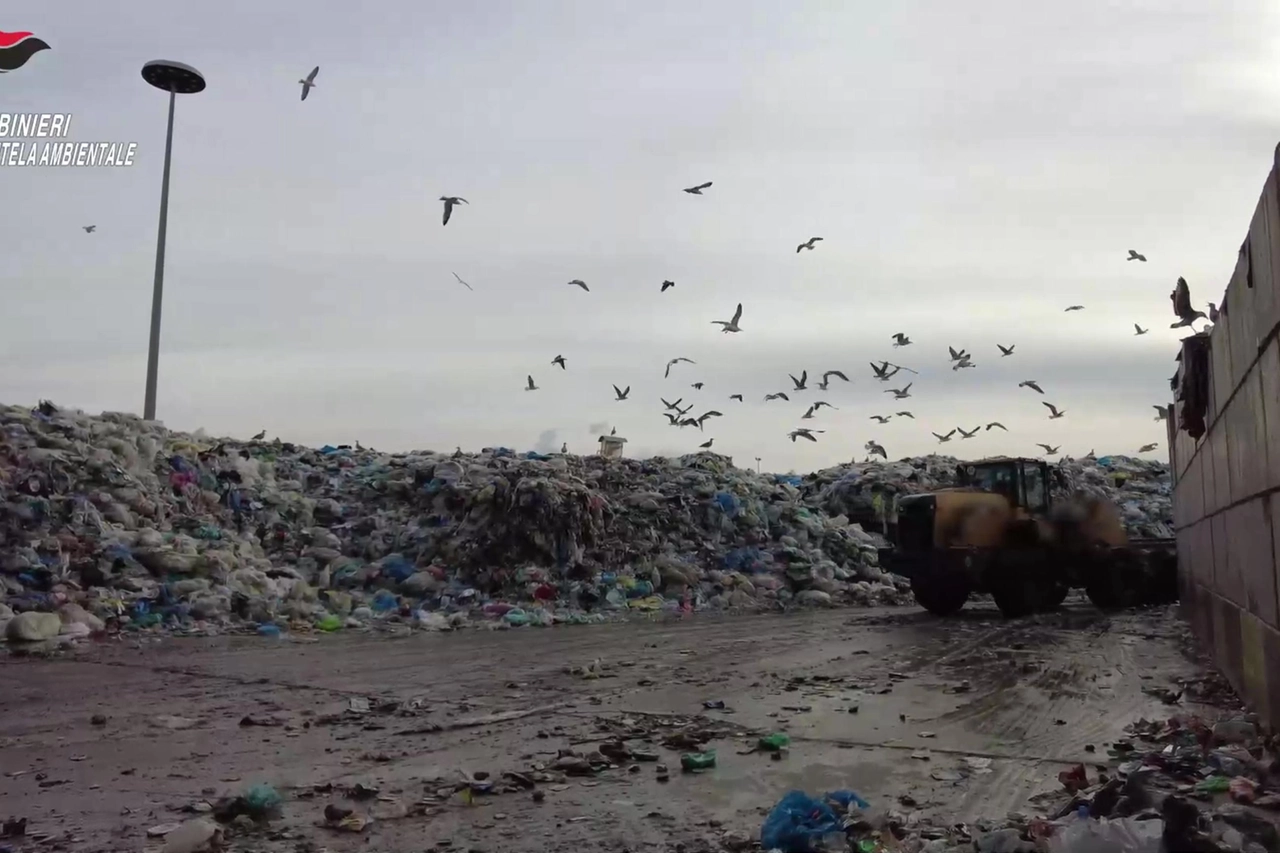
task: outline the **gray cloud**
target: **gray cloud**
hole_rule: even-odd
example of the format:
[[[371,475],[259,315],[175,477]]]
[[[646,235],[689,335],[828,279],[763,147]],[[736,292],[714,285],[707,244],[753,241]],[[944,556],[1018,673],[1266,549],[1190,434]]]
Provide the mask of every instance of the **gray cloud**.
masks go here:
[[[560,449],[561,443],[557,429],[548,429],[541,432],[533,447],[534,451],[545,454],[556,452]]]
[[[98,3],[6,5],[8,27],[32,30],[54,46],[10,76],[5,111],[73,111],[75,138],[138,140],[138,164],[130,170],[3,170],[6,193],[27,203],[0,216],[7,243],[0,298],[0,400],[137,411],[141,403],[166,103],[138,77],[140,63],[161,54],[196,64],[210,79],[207,91],[177,105],[159,404],[161,417],[175,427],[245,435],[263,428],[300,442],[360,441],[380,447],[539,447],[581,434],[582,423],[616,425],[631,455],[690,452],[709,436],[739,464],[802,470],[853,458],[874,437],[895,457],[936,447],[928,431],[1000,419],[1012,431],[946,447],[972,453],[1035,452],[1039,440],[1073,451],[1123,452],[1165,437],[1149,405],[1167,401],[1177,342],[1166,296],[1178,274],[1189,278],[1196,302],[1219,301],[1272,155],[1277,81],[1268,37],[1280,23],[1280,7],[1254,0],[1219,9],[1084,2],[1061,8],[1003,0],[973,10],[916,0],[871,7],[802,0],[705,0],[699,4],[417,3],[393,0],[395,15],[368,15],[333,0],[227,1],[195,21],[180,4],[133,0],[141,30]],[[782,404],[761,401],[802,370],[845,369],[813,426],[829,429],[816,445],[786,440],[816,390]],[[883,357],[919,369],[908,405],[917,418],[878,426],[869,416],[899,410],[865,365]],[[702,431],[667,427],[661,396],[725,411]],[[1068,416],[1052,423],[1021,378],[1037,378]],[[742,301],[743,333],[723,336],[710,324]],[[946,345],[968,346],[980,367],[950,372]],[[470,199],[443,229],[436,197],[448,192]],[[319,62],[319,87],[301,104],[294,81]],[[816,251],[795,255],[795,243],[815,234],[826,238]],[[706,179],[715,184],[701,199],[678,190]],[[904,351],[888,346],[895,330],[917,341]],[[632,400],[614,402],[611,384],[632,385]],[[994,342],[1017,343],[1017,356],[1000,360]],[[667,358],[695,358],[663,380]],[[1148,254],[1149,264],[1125,263],[1130,246]],[[591,294],[564,285],[572,277],[589,282]],[[543,390],[521,390],[530,372]]]
[[[593,435],[598,435],[606,431],[611,427],[608,421],[599,421],[588,424],[588,434]]]

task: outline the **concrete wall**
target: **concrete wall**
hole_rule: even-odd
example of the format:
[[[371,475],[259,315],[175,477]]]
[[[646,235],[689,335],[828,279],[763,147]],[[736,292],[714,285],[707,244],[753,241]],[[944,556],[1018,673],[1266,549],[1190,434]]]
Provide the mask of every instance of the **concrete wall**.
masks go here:
[[[1169,425],[1170,460],[1174,478],[1174,509],[1183,605],[1198,637],[1239,692],[1271,725],[1280,727],[1280,511],[1280,345],[1275,334],[1280,315],[1280,195],[1277,191],[1277,168],[1272,166],[1223,299],[1225,313],[1209,334],[1211,371],[1206,433],[1196,441],[1179,428],[1180,403],[1176,403]],[[1193,301],[1198,309],[1217,294],[1192,281]]]

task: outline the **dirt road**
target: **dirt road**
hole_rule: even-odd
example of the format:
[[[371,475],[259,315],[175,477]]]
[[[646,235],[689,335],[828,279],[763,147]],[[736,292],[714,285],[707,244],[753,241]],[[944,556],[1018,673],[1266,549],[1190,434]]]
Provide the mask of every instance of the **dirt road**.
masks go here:
[[[854,789],[873,803],[948,821],[1038,810],[1027,798],[1057,790],[1056,773],[1069,763],[1097,761],[1133,718],[1167,716],[1171,710],[1141,690],[1197,671],[1182,653],[1186,631],[1171,609],[1107,617],[1074,598],[1063,612],[1009,623],[978,603],[949,621],[907,608],[719,618],[699,615],[680,622],[386,637],[176,639],[90,645],[60,659],[7,658],[0,662],[0,813],[29,818],[28,838],[13,849],[140,850],[159,847],[146,828],[192,817],[181,810],[264,781],[285,794],[284,815],[252,834],[231,832],[230,847],[239,850],[429,850],[547,851],[564,849],[655,850],[717,842],[724,831],[758,832],[764,811],[789,789]],[[543,801],[529,791],[446,796],[462,774],[482,772],[516,789],[568,748],[586,755],[623,729],[671,770],[669,783],[658,781],[655,761],[622,760],[618,768],[536,784]],[[679,754],[661,741],[691,718],[722,722],[715,770],[682,775]],[[363,833],[342,833],[320,826],[328,803],[379,816]],[[793,745],[779,761],[751,749],[760,733],[789,732]],[[358,781],[379,795],[361,802],[343,796]],[[598,678],[565,671],[600,661]],[[722,701],[728,710],[705,710],[707,701]]]

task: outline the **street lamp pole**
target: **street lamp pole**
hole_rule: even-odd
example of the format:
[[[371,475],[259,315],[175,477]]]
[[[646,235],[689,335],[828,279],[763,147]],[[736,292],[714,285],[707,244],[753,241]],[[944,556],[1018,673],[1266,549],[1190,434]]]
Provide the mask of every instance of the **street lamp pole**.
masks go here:
[[[176,93],[192,94],[205,90],[205,80],[195,68],[181,63],[157,59],[142,66],[142,78],[151,85],[169,93],[169,102],[163,171],[150,328],[143,418],[147,420],[155,420],[160,333],[162,312],[163,280],[166,240],[173,129]]]

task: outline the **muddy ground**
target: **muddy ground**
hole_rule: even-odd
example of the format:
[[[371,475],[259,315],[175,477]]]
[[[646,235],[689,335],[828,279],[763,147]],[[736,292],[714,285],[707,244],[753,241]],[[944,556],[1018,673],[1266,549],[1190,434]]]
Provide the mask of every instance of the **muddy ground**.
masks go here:
[[[1057,772],[1076,762],[1096,763],[1135,717],[1164,718],[1174,710],[1142,690],[1199,671],[1186,655],[1187,631],[1172,609],[1108,616],[1073,598],[1063,612],[1007,622],[990,605],[972,604],[956,618],[941,621],[913,607],[730,617],[693,616],[682,621],[387,637],[191,638],[87,644],[59,658],[0,659],[0,816],[28,817],[28,838],[6,842],[15,850],[142,850],[161,846],[146,829],[191,817],[184,809],[264,781],[285,794],[284,814],[255,835],[231,835],[236,850],[422,851],[449,844],[453,850],[513,851],[698,849],[730,830],[758,833],[764,812],[788,789],[852,788],[874,804],[898,808],[904,794],[926,818],[947,822],[1043,811],[1061,800]],[[653,733],[647,746],[672,773],[660,783],[654,761],[627,762],[594,775],[540,783],[541,803],[529,790],[440,798],[465,773],[535,772],[566,748],[590,753],[609,737],[606,726]],[[720,724],[715,770],[681,774],[679,753],[661,742],[691,717]],[[322,827],[324,806],[329,803],[380,817],[359,834]],[[760,733],[789,732],[792,748],[779,760],[751,749]],[[358,782],[379,792],[374,799],[352,800],[343,794]],[[599,659],[600,678],[566,672]],[[704,710],[709,700],[723,701],[728,710]]]

